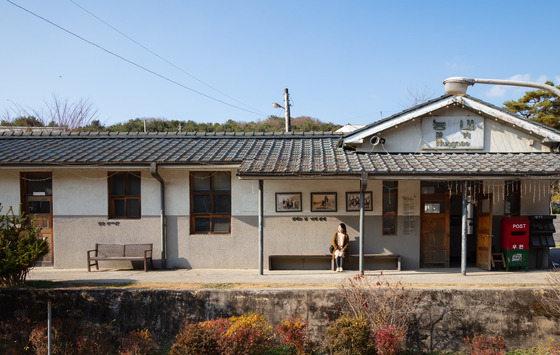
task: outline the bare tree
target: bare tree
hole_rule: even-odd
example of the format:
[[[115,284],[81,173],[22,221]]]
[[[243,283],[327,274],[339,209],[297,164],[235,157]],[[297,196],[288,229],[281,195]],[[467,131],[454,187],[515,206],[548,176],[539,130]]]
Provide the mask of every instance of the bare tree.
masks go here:
[[[554,266],[550,274],[547,278],[550,288],[550,292],[544,296],[545,303],[548,307],[547,311],[552,314],[560,315],[560,269]]]
[[[2,116],[1,117],[2,125],[12,125],[16,124],[16,121],[21,118],[32,117],[31,111],[20,105],[11,101],[11,105],[7,106],[3,108]],[[37,123],[44,123],[35,117],[34,117]]]
[[[425,86],[421,91],[415,88],[415,89],[408,88],[407,90],[409,95],[410,101],[408,105],[405,105],[406,107],[407,108],[416,106],[420,104],[422,104],[428,101],[433,97],[432,93],[428,92],[428,88]]]
[[[97,111],[89,100],[85,99],[81,99],[75,102],[70,102],[68,98],[60,99],[53,95],[52,102],[45,102],[45,109],[40,111],[34,111],[34,115],[44,122],[48,122],[49,126],[53,124],[57,126],[66,128],[68,130],[72,131],[90,124],[92,120],[97,119]]]
[[[73,131],[88,125],[97,118],[97,111],[88,99],[80,99],[74,102],[70,101],[68,98],[62,99],[53,94],[51,101],[45,101],[45,107],[39,109],[26,107],[13,103],[11,107],[4,109],[2,120],[9,123],[14,123],[18,118],[25,117],[33,117],[45,126],[52,126],[59,127],[64,130]]]

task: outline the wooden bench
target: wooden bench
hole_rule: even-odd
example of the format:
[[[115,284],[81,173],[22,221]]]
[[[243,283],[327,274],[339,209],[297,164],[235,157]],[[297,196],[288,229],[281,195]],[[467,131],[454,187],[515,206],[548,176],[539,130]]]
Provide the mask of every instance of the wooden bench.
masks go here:
[[[288,263],[294,266],[289,269],[328,269],[330,264],[331,270],[334,270],[334,261],[332,258],[331,254],[287,254],[283,255],[269,255],[269,269],[274,270],[285,269],[285,264]],[[380,253],[382,254],[364,254],[364,261],[386,260],[393,261],[395,266],[395,270],[401,271],[401,256],[398,254]],[[354,261],[359,258],[359,254],[348,254],[344,264],[348,264],[351,258],[353,263]]]
[[[95,249],[87,251],[88,272],[91,272],[91,266],[96,266],[96,269],[99,270],[98,261],[118,261],[122,260],[133,261],[144,261],[144,271],[147,271],[148,260],[152,269],[153,269],[153,262],[152,258],[153,244],[106,244],[96,243]]]
[[[286,264],[290,266],[288,269],[308,269],[315,270],[328,269],[332,259],[331,254],[287,254],[283,255],[269,255],[269,270],[279,270],[286,269]]]
[[[396,268],[396,270],[401,271],[401,256],[398,254],[383,253],[380,253],[376,254],[364,254],[364,264],[367,259],[372,260],[388,260],[393,261],[394,264]],[[349,254],[349,257],[358,259],[359,258],[359,254]]]

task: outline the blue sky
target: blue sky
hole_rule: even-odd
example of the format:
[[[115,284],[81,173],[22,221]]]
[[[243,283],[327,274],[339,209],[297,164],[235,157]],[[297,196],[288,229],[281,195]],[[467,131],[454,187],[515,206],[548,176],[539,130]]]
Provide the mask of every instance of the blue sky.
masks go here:
[[[560,1],[401,1],[203,0],[198,1],[92,0],[9,0],[94,44],[88,43],[6,1],[0,2],[0,30],[2,42],[0,61],[0,115],[16,105],[40,109],[54,96],[71,101],[88,99],[97,110],[99,119],[107,125],[136,118],[151,117],[201,122],[258,121],[270,115],[284,116],[283,110],[273,108],[272,102],[283,104],[284,87],[291,93],[291,117],[310,116],[325,122],[368,124],[409,107],[414,94],[435,97],[444,94],[443,78],[458,76],[560,83],[560,48],[557,37]],[[468,94],[497,105],[522,96],[528,89],[477,84],[469,89]]]

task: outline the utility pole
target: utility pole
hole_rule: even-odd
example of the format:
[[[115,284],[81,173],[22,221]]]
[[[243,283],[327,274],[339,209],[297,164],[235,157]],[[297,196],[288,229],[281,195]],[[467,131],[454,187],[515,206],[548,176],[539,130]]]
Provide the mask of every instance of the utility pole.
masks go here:
[[[285,106],[284,105],[285,111],[285,130],[286,132],[290,132],[291,131],[290,114],[290,110],[289,97],[288,88],[285,88],[284,92],[284,96]]]
[[[289,95],[288,90],[289,89],[285,88],[284,93],[284,107],[279,104],[275,102],[272,104],[274,108],[283,108],[285,111],[285,132],[290,132],[291,130],[290,117],[290,112]]]

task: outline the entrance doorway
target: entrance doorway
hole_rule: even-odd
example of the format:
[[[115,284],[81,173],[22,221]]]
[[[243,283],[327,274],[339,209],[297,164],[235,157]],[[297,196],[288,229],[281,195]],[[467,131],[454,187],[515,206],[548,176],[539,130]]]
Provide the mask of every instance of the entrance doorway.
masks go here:
[[[43,257],[37,262],[36,266],[53,266],[54,260],[53,248],[54,248],[53,228],[52,224],[53,220],[52,199],[52,173],[43,173],[21,172],[20,179],[22,211],[26,213],[31,219],[35,219],[36,223],[41,227],[40,235],[42,239],[47,241],[49,245],[49,253]]]
[[[420,257],[421,267],[431,267],[436,266],[449,267],[450,226],[449,219],[449,195],[445,194],[423,194],[421,200],[421,253]]]
[[[484,197],[478,193],[479,183],[473,181],[466,184],[460,181],[421,181],[421,200],[420,267],[457,267],[461,266],[463,226],[462,220],[463,216],[463,187],[469,189],[469,195],[474,196],[479,200]],[[476,204],[469,204],[467,215],[467,265],[486,268],[486,264],[477,263],[478,254],[476,249],[480,247],[491,255],[491,246],[487,246],[481,242],[477,241],[477,235],[490,234],[487,230],[491,230],[491,224],[492,212],[487,210],[488,204],[492,200],[486,200],[487,204],[480,201]],[[485,206],[485,210],[481,213],[481,203]]]

